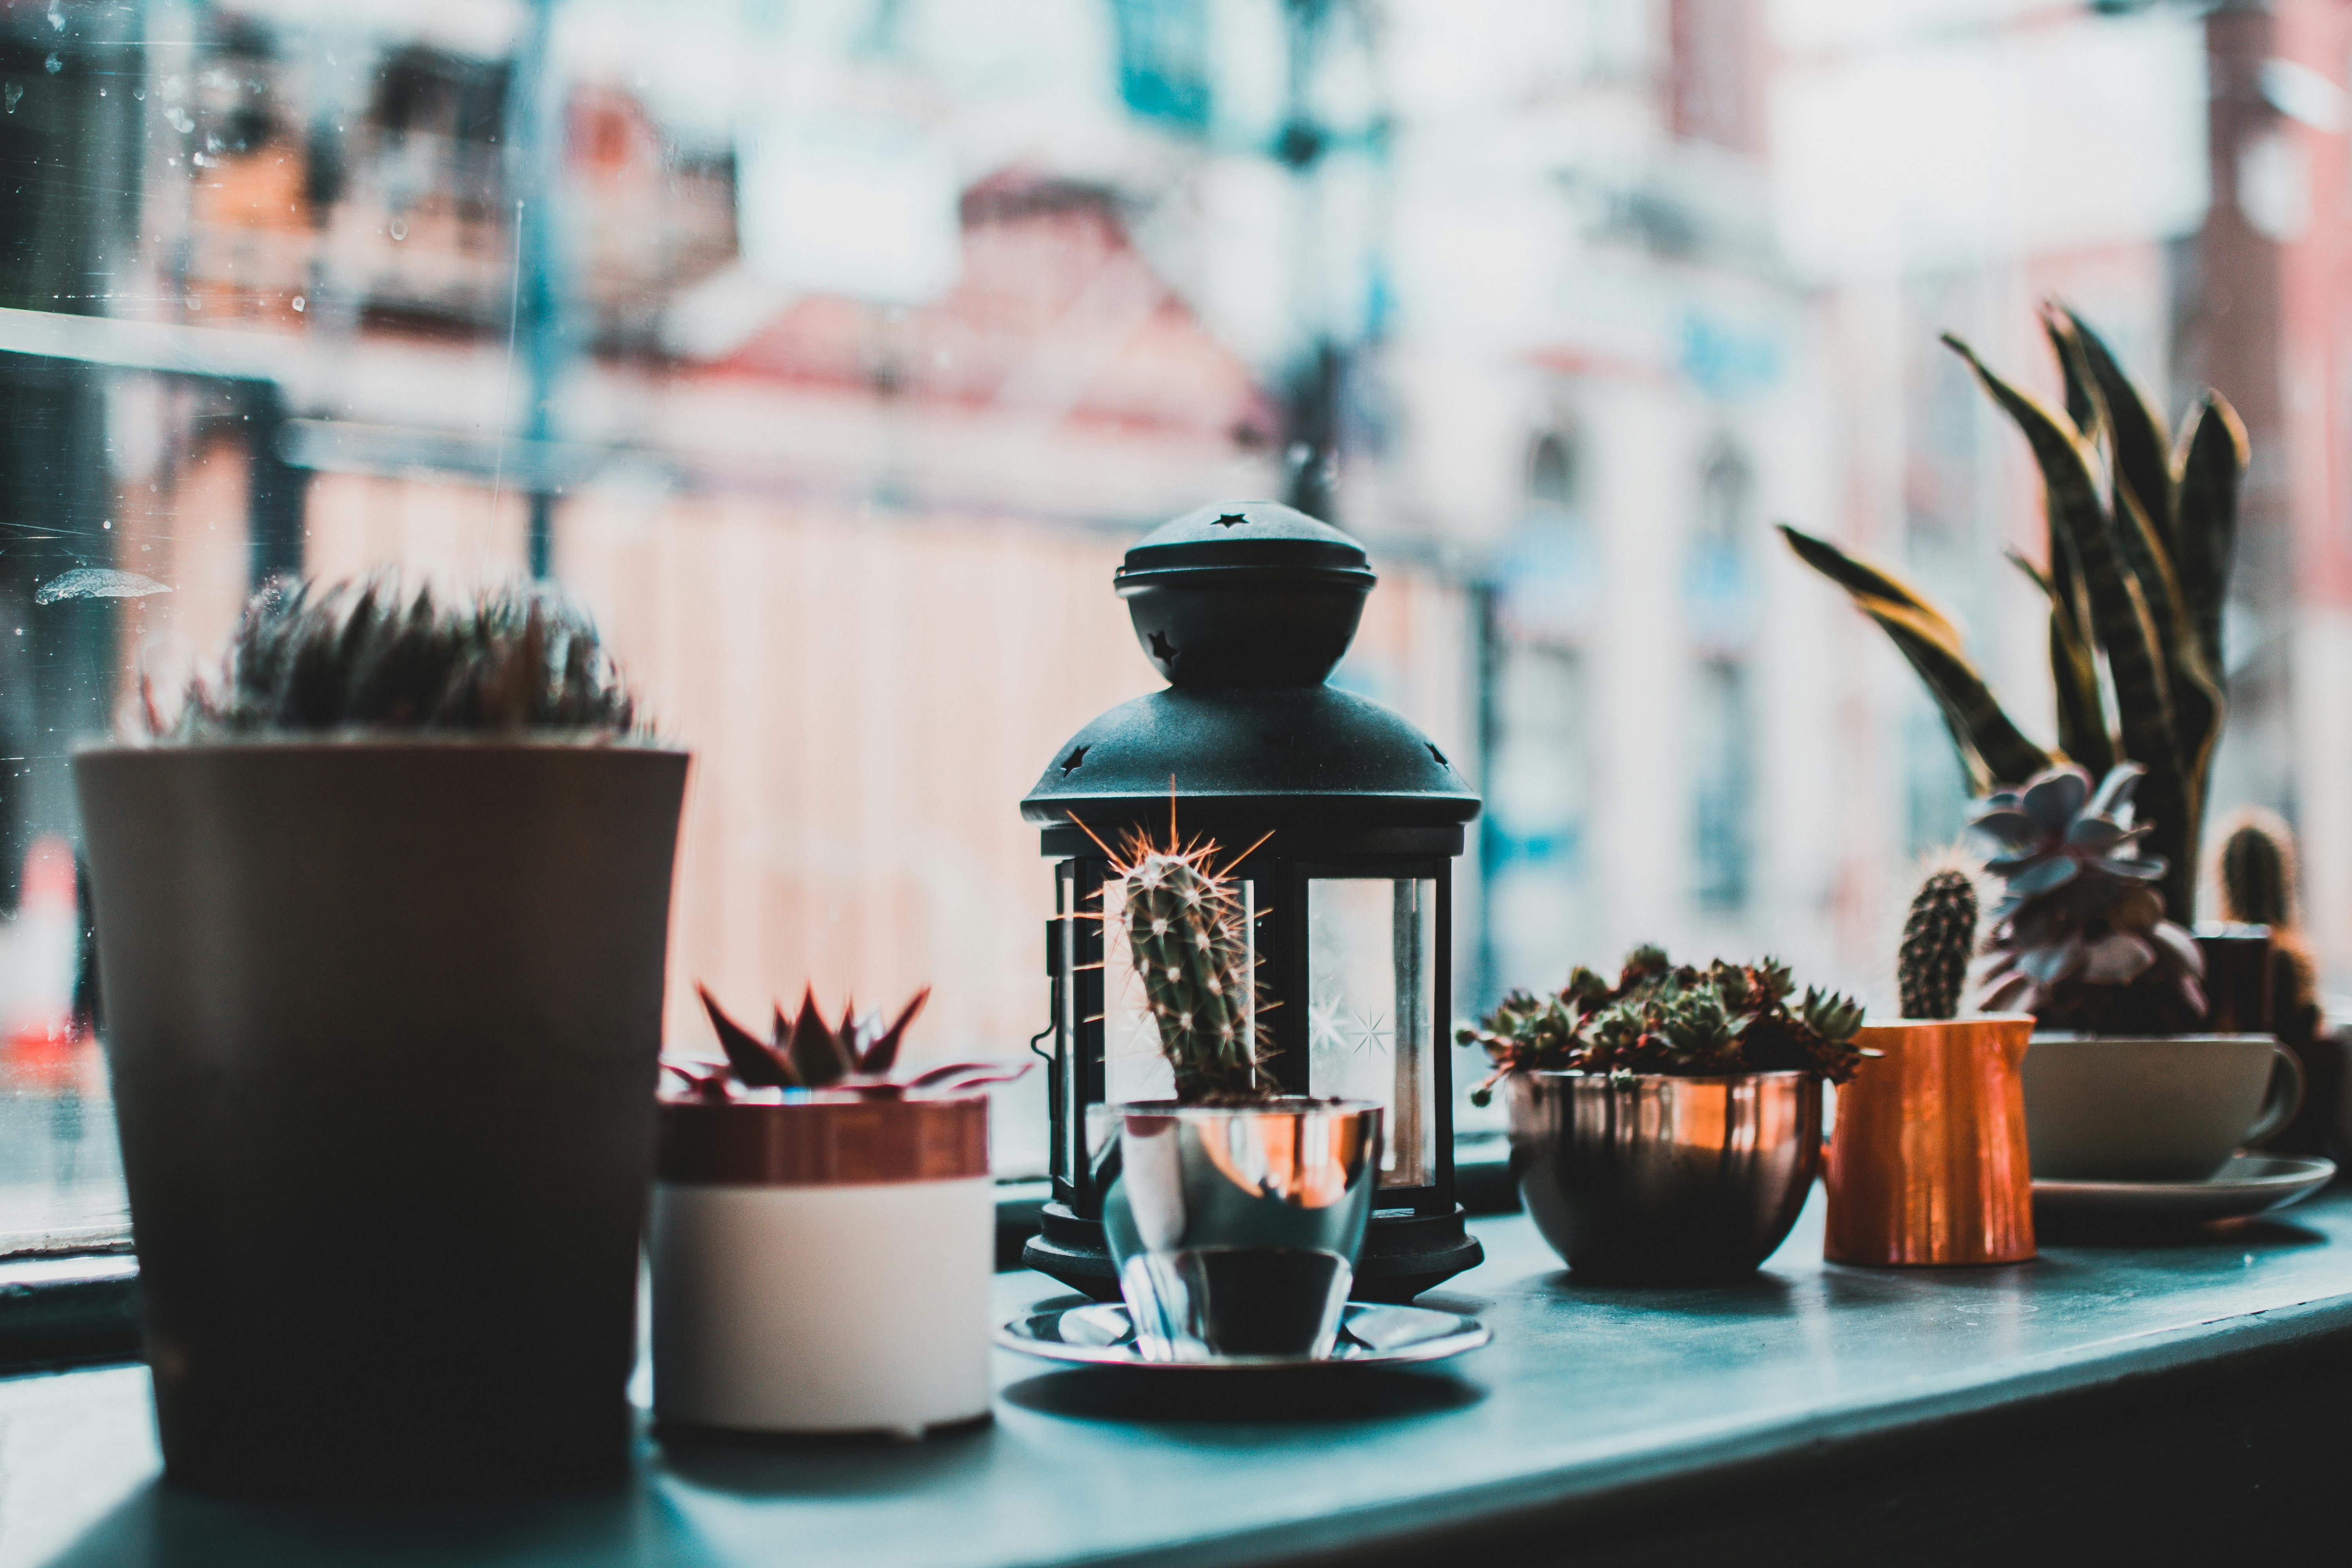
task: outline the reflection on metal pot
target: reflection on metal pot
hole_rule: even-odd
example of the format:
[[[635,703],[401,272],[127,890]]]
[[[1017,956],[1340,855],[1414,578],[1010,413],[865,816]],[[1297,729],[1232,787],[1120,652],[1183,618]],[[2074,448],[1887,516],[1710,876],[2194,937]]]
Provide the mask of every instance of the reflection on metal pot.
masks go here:
[[[1786,1239],[1821,1164],[1822,1080],[1808,1072],[1775,1072],[1710,1078],[1520,1071],[1507,1079],[1513,1172],[1529,1215],[1551,1246],[1575,1270],[1588,1275],[1655,1280],[1722,1279],[1750,1272]]]
[[[1240,1106],[1187,1107],[1155,1101],[1120,1108],[1122,1173],[1106,1198],[1105,1226],[1142,1354],[1154,1361],[1202,1361],[1238,1355],[1328,1356],[1332,1349],[1370,1216],[1382,1132],[1381,1110],[1365,1102],[1291,1099]]]

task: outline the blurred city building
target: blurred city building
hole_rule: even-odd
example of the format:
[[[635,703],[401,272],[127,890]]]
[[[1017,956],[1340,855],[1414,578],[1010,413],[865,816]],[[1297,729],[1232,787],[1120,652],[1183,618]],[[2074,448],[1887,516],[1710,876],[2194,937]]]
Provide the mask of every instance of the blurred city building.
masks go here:
[[[1400,706],[1478,773],[1489,805],[1460,877],[1459,1011],[1654,939],[1693,955],[1766,950],[1882,996],[1908,865],[1958,832],[1962,783],[1936,715],[1877,633],[1786,558],[1769,524],[1787,519],[1898,561],[1949,603],[2014,708],[2047,714],[2039,612],[2000,547],[2042,548],[2031,460],[1935,337],[1952,329],[2032,386],[2055,393],[2032,308],[2057,293],[2097,322],[2175,417],[2208,381],[2238,404],[2256,446],[2231,631],[2231,724],[2215,803],[2277,805],[2305,833],[2314,935],[2339,983],[2352,973],[2352,725],[2332,696],[2352,673],[2352,495],[2345,483],[2351,14],[2326,0],[2216,9],[1957,0],[1893,9],[1853,0],[837,0],[683,5],[644,0],[0,0],[0,162],[19,182],[0,239],[0,868],[74,828],[64,754],[109,725],[142,669],[171,674],[226,633],[250,583],[275,572],[549,573],[595,609],[667,731],[698,751],[676,908],[670,1026],[678,1048],[704,1047],[692,982],[744,1008],[810,979],[870,999],[938,984],[926,1049],[1008,1055],[1042,1026],[1045,871],[1014,804],[1071,727],[1153,682],[1108,583],[1121,548],[1152,522],[1215,495],[1280,494],[1365,537],[1384,577],[1342,680]],[[37,604],[38,585],[74,565],[117,566],[169,591]],[[1013,1163],[1043,1135],[1005,1119]]]

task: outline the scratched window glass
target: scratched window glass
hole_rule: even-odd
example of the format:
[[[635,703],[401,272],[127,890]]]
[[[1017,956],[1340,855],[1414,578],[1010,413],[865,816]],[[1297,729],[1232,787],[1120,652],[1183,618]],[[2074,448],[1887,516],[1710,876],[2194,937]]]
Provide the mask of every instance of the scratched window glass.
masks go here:
[[[709,1051],[694,983],[746,1016],[812,982],[831,1005],[937,989],[910,1055],[1015,1056],[1049,1021],[1038,936],[1055,893],[1017,800],[1082,721],[1156,685],[1108,583],[1121,550],[1150,524],[1212,498],[1282,498],[1360,535],[1381,577],[1339,682],[1406,711],[1491,799],[1454,875],[1453,1015],[1654,939],[1692,958],[1776,952],[1807,976],[1886,997],[1892,924],[1915,856],[1951,838],[1965,787],[1937,717],[1891,648],[1780,547],[1780,520],[1873,552],[1929,581],[2027,728],[2050,739],[2046,607],[2002,552],[2042,550],[2030,456],[1936,337],[1951,330],[2046,400],[2063,396],[2033,306],[2057,296],[2095,323],[2170,421],[2209,384],[2235,403],[2254,447],[2227,641],[2231,710],[2212,802],[2276,807],[2304,834],[2307,935],[2330,984],[2352,974],[2352,489],[2340,482],[2352,374],[2348,32],[2337,7],[1928,0],[0,0],[0,1247],[104,1235],[121,1221],[100,1028],[92,1030],[68,753],[116,727],[142,670],[182,671],[219,645],[251,587],[281,573],[551,577],[593,611],[664,730],[698,752],[674,906],[669,1047]],[[1007,1175],[1044,1167],[1044,1082],[1003,1092],[995,1147]]]

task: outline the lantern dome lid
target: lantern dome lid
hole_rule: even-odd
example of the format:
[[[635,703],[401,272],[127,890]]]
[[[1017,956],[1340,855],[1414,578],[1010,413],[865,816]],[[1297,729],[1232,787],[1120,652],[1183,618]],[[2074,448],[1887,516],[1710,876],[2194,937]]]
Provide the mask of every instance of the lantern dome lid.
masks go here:
[[[1375,577],[1361,544],[1339,531],[1277,502],[1252,501],[1205,506],[1162,525],[1129,552],[1114,580],[1145,652],[1172,687],[1107,710],[1066,742],[1022,805],[1024,819],[1051,830],[1078,819],[1095,827],[1165,821],[1173,794],[1180,825],[1223,831],[1232,823],[1295,824],[1333,828],[1457,827],[1477,815],[1481,802],[1437,745],[1403,717],[1371,699],[1323,684],[1349,645]]]
[[[1318,581],[1366,592],[1377,582],[1363,547],[1348,534],[1296,509],[1271,500],[1213,502],[1163,523],[1129,551],[1113,582],[1124,597],[1149,584],[1202,584],[1213,578],[1231,580],[1276,574],[1288,582]]]
[[[1405,718],[1370,699],[1320,685],[1272,689],[1166,689],[1109,709],[1071,737],[1022,804],[1024,820],[1050,827],[1076,817],[1091,825],[1163,821],[1173,795],[1181,825],[1197,818],[1239,817],[1341,826],[1459,825],[1476,816],[1481,803],[1440,749]]]

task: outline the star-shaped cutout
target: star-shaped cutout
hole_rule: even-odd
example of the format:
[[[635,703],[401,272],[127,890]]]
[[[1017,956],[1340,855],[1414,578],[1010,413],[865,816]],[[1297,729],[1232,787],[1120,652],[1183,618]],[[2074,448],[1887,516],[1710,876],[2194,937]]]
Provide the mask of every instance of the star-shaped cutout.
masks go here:
[[[1155,660],[1162,662],[1172,662],[1176,657],[1177,651],[1162,632],[1153,630],[1149,638],[1151,655]]]
[[[1249,521],[1244,514],[1237,512],[1227,512],[1220,515],[1213,521],[1213,526],[1229,528],[1246,524]]]

